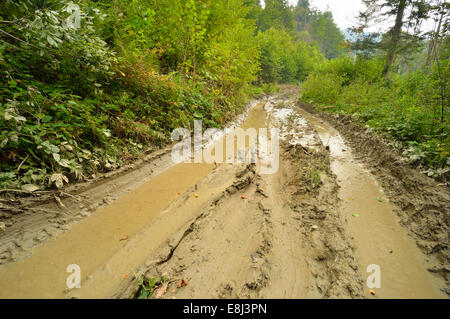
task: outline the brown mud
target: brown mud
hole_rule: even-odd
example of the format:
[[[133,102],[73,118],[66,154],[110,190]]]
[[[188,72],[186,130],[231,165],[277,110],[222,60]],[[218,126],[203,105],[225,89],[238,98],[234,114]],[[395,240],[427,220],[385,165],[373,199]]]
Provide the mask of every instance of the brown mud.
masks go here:
[[[260,174],[261,164],[171,164],[170,148],[152,153],[138,165],[88,185],[42,196],[48,199],[42,203],[37,197],[30,209],[13,209],[13,198],[5,199],[9,209],[2,209],[1,221],[5,221],[6,230],[0,235],[0,298],[135,298],[143,291],[135,279],[154,280],[156,290],[152,297],[177,298],[446,298],[448,268],[447,255],[448,190],[397,163],[397,170],[389,168],[390,152],[372,140],[376,138],[325,114],[319,114],[312,107],[297,104],[298,89],[285,86],[279,94],[264,97],[253,103],[243,117],[234,123],[244,128],[280,128],[280,167],[274,175]],[[81,267],[81,288],[66,289],[67,267],[72,263]],[[367,266],[377,264],[381,270],[381,287],[369,294]],[[218,145],[216,140],[209,147]]]
[[[441,276],[449,283],[450,267],[450,259],[448,242],[450,219],[450,193],[448,185],[437,182],[419,171],[409,164],[407,160],[400,155],[398,150],[393,147],[381,136],[376,135],[368,129],[352,121],[350,116],[335,115],[319,110],[311,105],[304,103],[297,103],[300,107],[327,121],[339,131],[353,150],[356,158],[365,165],[369,172],[376,177],[390,201],[396,205],[395,212],[399,219],[399,223],[408,230],[408,234],[416,241],[417,245],[428,257],[428,270]],[[449,291],[448,284],[446,290],[448,295]]]

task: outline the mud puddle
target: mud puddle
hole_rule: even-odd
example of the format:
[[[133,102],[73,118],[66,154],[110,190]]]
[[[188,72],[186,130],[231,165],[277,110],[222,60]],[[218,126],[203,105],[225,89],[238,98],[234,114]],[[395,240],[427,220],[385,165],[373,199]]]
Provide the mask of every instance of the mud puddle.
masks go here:
[[[426,258],[399,224],[393,210],[398,208],[388,200],[381,187],[364,166],[356,161],[351,150],[336,130],[318,118],[295,106],[298,89],[286,87],[279,93],[252,103],[245,120],[235,125],[244,128],[280,128],[280,169],[271,175],[260,174],[261,164],[193,164],[161,165],[164,169],[125,194],[116,193],[117,199],[72,226],[68,231],[34,249],[30,257],[0,266],[0,298],[136,298],[143,289],[135,280],[142,278],[141,285],[154,280],[156,292],[148,297],[178,298],[373,298],[366,284],[368,266],[374,264],[381,267],[381,289],[374,288],[376,298],[417,298],[446,297],[439,290],[444,283],[427,271]],[[69,275],[65,270],[69,264],[78,264],[81,270],[81,288],[67,290],[66,280]],[[205,149],[221,147],[220,140],[212,139]],[[121,188],[130,185],[123,181],[116,187]]]
[[[84,298],[95,298],[108,297],[117,285],[128,276],[133,276],[134,267],[140,265],[146,257],[180,227],[193,217],[204,204],[226,188],[235,168],[230,165],[226,165],[217,170],[217,164],[196,163],[181,163],[167,168],[137,188],[121,196],[110,204],[100,208],[90,216],[76,223],[67,231],[61,234],[57,238],[31,250],[33,254],[27,258],[0,266],[0,298],[65,298],[73,296]],[[66,272],[67,266],[77,264],[81,269],[82,288],[69,291],[66,284],[66,280],[70,273]],[[264,116],[262,105],[254,103],[249,112],[248,121],[244,121],[242,127],[264,125]],[[221,172],[219,177],[215,175],[215,171]]]
[[[418,248],[413,240],[407,236],[407,232],[401,227],[394,211],[397,207],[389,202],[382,189],[372,175],[365,169],[364,165],[354,160],[351,150],[337,131],[322,120],[299,108],[299,113],[310,123],[315,127],[323,143],[330,151],[332,171],[336,174],[339,187],[340,209],[342,216],[348,223],[349,234],[354,238],[355,252],[359,260],[363,278],[365,279],[372,274],[373,269],[366,271],[370,265],[379,265],[381,272],[381,289],[373,288],[377,296],[381,298],[445,298],[445,294],[440,289],[444,288],[443,281],[428,272],[426,258]],[[368,288],[364,293],[368,296]]]
[[[0,298],[13,298],[62,297],[66,286],[66,279],[68,275],[66,271],[67,265],[78,264],[85,277],[100,267],[118,250],[124,247],[126,241],[119,240],[127,236],[131,239],[142,227],[153,219],[158,213],[166,208],[176,198],[178,193],[184,193],[194,186],[196,182],[211,172],[214,166],[201,164],[180,164],[167,170],[135,190],[121,197],[108,206],[101,208],[92,215],[76,224],[68,231],[59,236],[56,240],[47,243],[35,249],[32,256],[21,261],[0,266]]]

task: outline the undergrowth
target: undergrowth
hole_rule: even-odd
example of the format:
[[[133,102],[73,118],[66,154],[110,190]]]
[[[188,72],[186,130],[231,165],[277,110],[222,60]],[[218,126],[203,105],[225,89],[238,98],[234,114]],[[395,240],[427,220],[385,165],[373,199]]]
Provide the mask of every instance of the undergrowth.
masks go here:
[[[343,58],[326,62],[303,83],[302,88],[301,100],[318,105],[327,111],[334,113],[350,114],[354,120],[370,127],[389,136],[412,162],[430,168],[429,175],[437,177],[448,174],[450,162],[450,131],[448,107],[448,100],[444,101],[444,108],[442,108],[439,86],[438,70],[434,69],[428,74],[421,71],[417,71],[401,76],[397,74],[388,82],[380,77],[384,61],[375,59],[371,60]],[[449,66],[448,60],[442,72],[448,82]]]

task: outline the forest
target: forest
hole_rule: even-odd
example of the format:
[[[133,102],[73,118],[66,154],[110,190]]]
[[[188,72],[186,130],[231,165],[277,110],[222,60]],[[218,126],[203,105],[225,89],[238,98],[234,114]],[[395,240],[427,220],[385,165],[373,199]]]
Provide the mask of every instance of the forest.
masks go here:
[[[450,162],[448,85],[450,72],[449,3],[441,0],[364,0],[367,10],[360,13],[360,23],[351,30],[340,30],[334,21],[332,13],[318,11],[306,0],[300,0],[294,7],[285,0],[266,0],[263,6],[259,0],[77,0],[69,1],[47,0],[4,0],[0,5],[0,188],[31,191],[51,187],[60,188],[72,181],[82,181],[133,162],[150,148],[170,144],[170,132],[177,127],[192,128],[193,119],[202,119],[205,127],[221,127],[240,113],[251,98],[278,90],[278,85],[289,83],[301,86],[300,99],[332,113],[347,114],[370,129],[386,136],[415,165],[427,168],[429,176],[448,180]],[[386,21],[385,30],[373,32],[379,21]],[[429,31],[422,27],[426,23],[433,25]]]

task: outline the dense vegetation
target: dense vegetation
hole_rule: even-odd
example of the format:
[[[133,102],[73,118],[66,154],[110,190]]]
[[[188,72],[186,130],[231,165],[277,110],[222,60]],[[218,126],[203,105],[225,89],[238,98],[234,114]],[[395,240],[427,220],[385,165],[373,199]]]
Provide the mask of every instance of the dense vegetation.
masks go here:
[[[272,89],[272,84],[279,82],[298,82],[304,79],[317,61],[325,60],[320,49],[327,42],[322,33],[331,26],[340,34],[329,13],[324,19],[320,13],[294,14],[294,9],[283,0],[267,1],[264,10],[258,1],[228,0],[119,0],[109,1],[5,0],[0,5],[0,158],[1,164],[0,187],[15,188],[25,185],[25,189],[52,186],[60,187],[71,179],[88,179],[98,172],[112,169],[135,160],[149,145],[161,145],[167,142],[172,130],[177,127],[191,127],[194,119],[202,119],[207,127],[219,127],[241,110],[250,95]],[[302,25],[312,31],[310,37],[307,30],[299,31],[300,19],[304,20]]]
[[[320,63],[303,84],[302,100],[325,106],[328,111],[352,114],[354,119],[362,122],[394,139],[403,152],[412,162],[427,168],[430,176],[441,177],[449,176],[450,154],[448,85],[450,73],[450,39],[448,35],[448,21],[449,5],[444,1],[425,2],[421,1],[389,0],[378,1],[368,0],[367,5],[378,4],[379,11],[366,12],[361,15],[365,23],[371,18],[402,15],[399,29],[397,24],[385,34],[365,34],[360,32],[368,25],[363,25],[353,44],[354,50],[352,55]],[[433,31],[425,33],[418,27],[425,18],[435,20]],[[407,28],[410,32],[402,31],[401,25]],[[404,11],[399,10],[405,5]],[[399,34],[394,34],[395,29]]]
[[[426,72],[420,70],[407,75],[397,72],[387,79],[383,76],[383,58],[387,51],[369,42],[363,49],[349,43],[333,21],[332,13],[313,10],[307,0],[300,0],[296,6],[290,6],[287,0],[266,0],[264,6],[257,0],[77,0],[68,1],[47,0],[4,0],[0,5],[0,188],[33,188],[60,187],[71,180],[87,180],[99,172],[110,170],[134,161],[150,146],[160,146],[168,142],[172,130],[177,127],[192,127],[193,119],[202,119],[207,127],[220,127],[242,110],[250,96],[272,90],[275,83],[300,83],[305,80],[303,98],[317,103],[336,105],[337,110],[353,113],[370,124],[390,132],[398,139],[420,147],[420,157],[435,167],[444,167],[448,157],[448,112],[440,120],[438,99],[443,84],[448,78],[448,46],[429,45],[439,54],[439,67],[434,59],[429,59]],[[438,37],[431,37],[433,43],[439,43],[445,28],[441,27]]]

